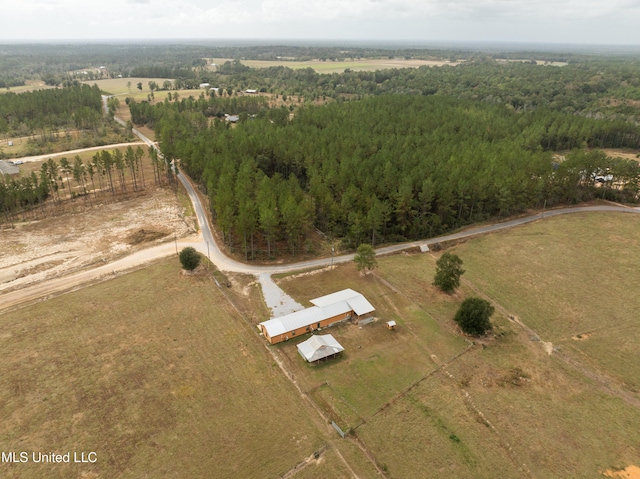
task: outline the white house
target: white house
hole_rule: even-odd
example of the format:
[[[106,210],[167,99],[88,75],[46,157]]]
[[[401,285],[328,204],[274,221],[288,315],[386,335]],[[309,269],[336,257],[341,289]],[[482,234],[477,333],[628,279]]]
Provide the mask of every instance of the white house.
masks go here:
[[[351,289],[347,289],[310,300],[314,306],[283,316],[259,323],[258,327],[265,337],[270,343],[275,344],[312,331],[333,325],[340,322],[350,320],[357,324],[372,320],[375,309],[363,295]]]

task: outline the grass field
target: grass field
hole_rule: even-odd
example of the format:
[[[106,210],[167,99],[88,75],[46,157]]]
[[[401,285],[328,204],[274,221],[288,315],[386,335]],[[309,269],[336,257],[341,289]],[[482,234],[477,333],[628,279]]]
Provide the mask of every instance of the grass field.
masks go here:
[[[94,464],[0,464],[1,478],[142,477],[274,477],[289,470],[324,444],[323,431],[306,405],[274,363],[255,332],[218,292],[210,278],[181,276],[177,260],[169,260],[149,268],[2,316],[0,342],[3,353],[0,387],[0,443],[3,451],[97,452],[98,462]],[[330,467],[342,471],[342,465],[331,463]]]
[[[474,240],[460,246],[457,253],[466,260],[468,273],[465,277],[535,330],[543,340],[550,341],[569,354],[585,360],[628,384],[634,390],[640,389],[640,364],[628,360],[640,354],[640,326],[637,313],[640,309],[640,221],[638,215],[591,213],[573,215],[569,218],[554,218],[506,233],[499,233]]]
[[[429,254],[401,255],[381,258],[374,277],[361,278],[350,265],[332,271],[279,281],[282,287],[300,301],[349,286],[365,294],[376,307],[380,321],[363,327],[339,326],[329,330],[345,347],[344,358],[314,368],[302,364],[291,344],[280,345],[313,398],[343,427],[356,427],[354,434],[361,439],[390,477],[602,477],[604,471],[640,463],[640,397],[637,393],[638,322],[640,279],[640,218],[631,214],[590,214],[560,217],[467,241],[451,249],[464,259],[466,271],[461,289],[452,296],[441,295],[431,284],[435,268],[435,257]],[[493,299],[498,307],[493,319],[496,336],[467,350],[451,319],[463,297],[477,294]],[[560,349],[549,357],[539,341],[532,341],[529,332],[506,319],[512,313],[546,340]],[[394,318],[399,324],[397,332],[388,332],[381,323]],[[586,339],[571,339],[582,332]]]
[[[463,242],[450,248],[464,260],[463,285],[452,297],[441,293],[431,285],[437,254],[403,254],[379,258],[379,267],[373,275],[360,276],[352,265],[280,278],[278,284],[300,302],[347,287],[363,293],[377,309],[377,321],[362,327],[343,323],[322,332],[331,332],[346,348],[341,358],[311,367],[301,360],[293,341],[269,347],[252,326],[269,317],[254,278],[232,275],[228,302],[206,276],[182,277],[174,260],[2,316],[0,342],[3,351],[0,402],[0,442],[7,451],[98,451],[99,462],[93,465],[0,464],[0,477],[276,477],[298,467],[295,478],[380,477],[372,462],[390,478],[420,477],[491,478],[499,477],[602,478],[605,471],[640,464],[640,411],[637,313],[640,309],[640,219],[636,215],[591,213],[558,217]],[[464,297],[479,294],[495,302],[495,335],[472,344],[458,332],[451,318]],[[311,403],[350,434],[343,440],[319,417]],[[303,399],[283,373],[269,350],[279,358],[308,399]],[[550,356],[535,335],[559,348]],[[388,331],[383,323],[392,318],[399,323],[396,331]],[[507,319],[508,314],[517,316],[529,330]],[[319,460],[308,459],[327,444]]]
[[[241,60],[241,63],[252,68],[266,68],[276,66],[284,66],[293,69],[300,69],[311,68],[319,73],[342,73],[346,68],[356,71],[373,71],[385,69],[400,68],[416,68],[422,66],[441,66],[446,65],[455,66],[461,62],[451,62],[443,60],[422,60],[394,58],[395,59],[367,59],[344,61],[322,61],[318,60],[306,61],[273,61],[251,60]],[[227,58],[209,58],[209,64],[213,63],[219,65],[232,60]]]

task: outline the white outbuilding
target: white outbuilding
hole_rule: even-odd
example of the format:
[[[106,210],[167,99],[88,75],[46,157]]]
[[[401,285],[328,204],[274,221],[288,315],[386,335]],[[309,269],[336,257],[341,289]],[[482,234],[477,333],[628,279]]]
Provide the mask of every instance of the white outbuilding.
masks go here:
[[[297,345],[298,352],[308,362],[312,363],[333,357],[344,351],[344,349],[334,337],[330,334],[324,335],[314,335]]]

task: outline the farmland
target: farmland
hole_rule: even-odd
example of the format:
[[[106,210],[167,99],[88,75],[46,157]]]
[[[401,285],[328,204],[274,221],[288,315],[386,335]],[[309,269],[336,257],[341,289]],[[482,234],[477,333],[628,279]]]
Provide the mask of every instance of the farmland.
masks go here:
[[[181,276],[176,260],[167,260],[131,274],[3,315],[0,346],[5,351],[0,396],[3,417],[12,418],[0,426],[0,441],[12,450],[98,451],[99,462],[84,466],[23,464],[3,465],[3,477],[175,477],[275,477],[303,464],[291,477],[379,477],[375,466],[387,477],[602,477],[604,471],[640,464],[640,422],[637,366],[627,358],[637,356],[638,327],[632,313],[638,309],[640,219],[636,215],[591,213],[558,217],[463,242],[449,249],[462,257],[466,271],[461,289],[449,297],[431,286],[437,254],[404,254],[378,258],[379,268],[371,275],[360,276],[352,264],[280,278],[278,284],[303,305],[310,299],[348,286],[362,293],[377,307],[377,321],[367,326],[341,325],[328,329],[346,348],[342,358],[314,367],[303,364],[292,341],[269,347],[252,326],[269,317],[252,276],[231,275],[232,287],[221,293],[204,270],[194,276]],[[488,297],[496,306],[493,336],[472,342],[459,333],[451,320],[462,298],[473,295]],[[344,441],[325,423],[327,418],[350,432]],[[399,323],[397,331],[387,331],[383,322],[393,319]],[[550,356],[544,347],[546,341],[556,348]],[[507,318],[515,315],[524,327]]]
[[[422,471],[432,471],[424,477],[600,477],[603,471],[640,462],[637,382],[640,376],[632,358],[638,355],[637,295],[639,275],[637,245],[640,221],[634,216],[594,214],[553,219],[468,241],[452,249],[464,259],[466,271],[462,288],[452,297],[440,294],[430,283],[435,269],[434,258],[428,255],[405,255],[383,258],[374,277],[361,278],[347,267],[325,274],[281,280],[281,286],[299,300],[348,285],[364,293],[377,307],[380,321],[366,327],[340,326],[330,331],[348,351],[341,360],[312,369],[300,363],[292,344],[280,347],[300,376],[304,376],[311,394],[344,427],[352,427],[391,477],[416,477]],[[454,331],[452,317],[461,298],[479,294],[494,300],[497,306],[495,338],[469,348]],[[539,333],[541,340],[506,317],[514,314],[526,325]],[[382,323],[392,318],[399,323],[398,331],[388,332]],[[549,357],[542,341],[553,341],[557,350]]]
[[[181,277],[176,260],[155,265],[110,282],[60,297],[2,317],[3,376],[0,388],[2,421],[0,437],[4,450],[47,451],[95,451],[99,461],[92,465],[2,464],[2,478],[44,477],[204,477],[273,477],[288,470],[323,445],[323,430],[314,422],[314,418],[245,322],[215,288],[209,276]]]
[[[442,66],[446,65],[455,66],[462,62],[451,62],[444,60],[425,60],[396,58],[386,59],[379,59],[369,58],[367,59],[352,59],[344,61],[324,61],[320,60],[300,61],[289,61],[283,60],[279,61],[255,60],[242,60],[243,65],[253,68],[265,68],[279,66],[287,67],[295,70],[309,68],[314,70],[319,73],[341,73],[348,69],[355,71],[372,71],[395,68],[416,68],[422,66]],[[227,58],[211,58],[207,60],[212,70],[215,71],[216,67],[211,64],[219,65],[234,60]]]

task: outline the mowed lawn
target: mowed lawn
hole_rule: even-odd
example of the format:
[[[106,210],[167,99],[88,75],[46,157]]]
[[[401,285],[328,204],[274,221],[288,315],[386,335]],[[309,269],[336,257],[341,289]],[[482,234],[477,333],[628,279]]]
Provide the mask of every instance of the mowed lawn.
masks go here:
[[[293,468],[325,443],[327,424],[317,423],[317,416],[278,368],[255,331],[228,303],[209,278],[181,276],[178,262],[174,258],[121,277],[0,316],[0,347],[2,351],[0,385],[0,443],[2,451],[55,453],[96,452],[96,464],[0,464],[1,478],[176,478],[273,478]],[[330,448],[319,470],[337,471],[337,478],[344,474],[344,466]]]
[[[348,287],[364,293],[377,309],[379,321],[362,327],[343,325],[328,329],[346,348],[342,358],[313,368],[303,363],[292,341],[276,347],[288,357],[299,383],[308,388],[309,394],[341,427],[351,427],[389,477],[550,477],[602,477],[605,471],[640,464],[640,402],[634,386],[639,377],[637,360],[640,263],[639,259],[640,215],[590,213],[555,218],[470,240],[449,249],[462,257],[466,271],[462,287],[451,297],[438,292],[432,284],[437,254],[405,254],[379,258],[379,267],[373,276],[360,277],[352,265],[339,266],[333,271],[280,280],[280,285],[304,305],[307,299]],[[496,335],[469,348],[451,320],[463,298],[479,295],[495,300],[498,307],[492,319]],[[549,357],[540,341],[532,341],[529,333],[506,318],[512,313],[560,350]],[[397,331],[386,331],[383,323],[390,318],[399,322]],[[587,330],[591,335],[579,341],[571,337]],[[573,311],[570,323],[561,311]],[[578,362],[579,369],[562,358]]]

